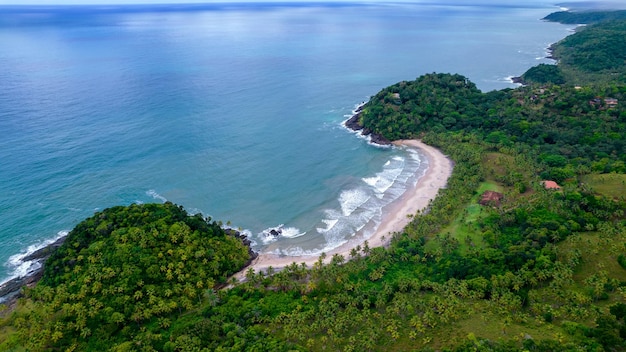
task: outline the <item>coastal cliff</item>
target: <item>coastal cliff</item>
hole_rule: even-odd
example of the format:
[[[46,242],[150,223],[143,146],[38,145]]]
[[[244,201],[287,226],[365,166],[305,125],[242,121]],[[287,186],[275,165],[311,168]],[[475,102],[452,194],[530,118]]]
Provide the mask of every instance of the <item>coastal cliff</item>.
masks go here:
[[[20,260],[23,262],[31,262],[31,270],[27,273],[25,275],[13,278],[5,282],[0,285],[0,303],[4,304],[11,307],[21,295],[21,291],[23,287],[32,287],[42,278],[45,262],[64,242],[67,236],[63,236],[52,243],[45,246],[27,255]]]
[[[372,129],[366,128],[361,124],[360,119],[363,107],[361,104],[356,110],[352,117],[344,122],[344,126],[349,129],[356,132],[360,132],[361,135],[369,137],[371,142],[375,144],[386,146],[391,145],[391,141],[386,138],[382,135],[373,131]]]

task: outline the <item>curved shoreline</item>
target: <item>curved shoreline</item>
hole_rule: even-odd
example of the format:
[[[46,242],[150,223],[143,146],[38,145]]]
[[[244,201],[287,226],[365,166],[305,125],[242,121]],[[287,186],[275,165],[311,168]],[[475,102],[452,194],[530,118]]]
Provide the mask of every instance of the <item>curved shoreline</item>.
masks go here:
[[[367,240],[370,248],[388,245],[392,234],[403,230],[417,212],[427,208],[430,203],[437,195],[439,190],[446,187],[448,179],[452,173],[453,165],[452,161],[439,150],[418,140],[399,140],[393,142],[394,145],[420,149],[428,160],[429,166],[425,173],[414,186],[410,188],[399,198],[383,208],[382,220],[373,235],[367,239],[352,240],[326,253],[325,263],[329,263],[334,254],[342,255],[348,260],[351,249],[362,244]],[[245,278],[245,273],[252,268],[255,272],[266,271],[270,266],[274,269],[281,269],[293,263],[301,264],[303,263],[310,267],[318,260],[319,256],[280,256],[275,254],[259,253],[258,257],[248,266],[233,276],[241,281]]]

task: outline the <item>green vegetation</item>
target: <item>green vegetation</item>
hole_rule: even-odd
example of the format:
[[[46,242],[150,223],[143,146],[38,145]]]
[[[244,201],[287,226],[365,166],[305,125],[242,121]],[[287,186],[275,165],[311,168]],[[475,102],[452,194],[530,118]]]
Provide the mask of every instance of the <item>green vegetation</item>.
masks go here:
[[[577,88],[569,86],[549,85],[540,87],[532,85],[517,89],[483,93],[478,90],[461,75],[430,74],[411,82],[402,82],[384,89],[362,108],[361,123],[390,139],[419,137],[428,132],[449,131],[468,131],[492,146],[517,149],[521,154],[536,155],[544,178],[561,182],[578,174],[593,172],[614,172],[622,173],[626,171],[626,141],[623,137],[626,133],[626,113],[622,107],[626,102],[626,86],[610,85],[606,86]],[[384,99],[390,92],[399,94],[404,103],[400,106]],[[518,181],[520,173],[502,175],[504,183],[513,184]],[[607,98],[617,99],[618,105],[614,107],[607,106]],[[455,111],[448,115],[447,111]]]
[[[582,11],[578,12],[566,11],[561,11],[552,13],[544,18],[545,20],[567,24],[589,24],[617,20],[622,20],[626,19],[626,10],[622,10],[618,11]]]
[[[231,274],[241,269],[249,259],[248,248],[237,238],[226,234],[216,223],[199,215],[190,216],[180,207],[167,203],[162,205],[150,204],[111,208],[98,213],[77,225],[69,234],[64,244],[47,261],[43,277],[36,288],[27,291],[30,307],[29,311],[18,314],[7,321],[22,339],[19,346],[11,339],[3,341],[1,350],[25,348],[32,350],[69,349],[103,351],[111,349],[124,350],[124,346],[141,345],[153,346],[158,350],[162,349],[169,328],[182,314],[204,303],[219,285],[223,285]]]
[[[625,82],[626,38],[623,34],[626,29],[626,21],[622,20],[593,25],[583,29],[559,42],[553,49],[553,56],[559,60],[561,70],[567,81],[575,84],[601,80]]]
[[[225,235],[217,224],[198,215],[191,217],[173,204],[118,207],[97,214],[75,227],[64,246],[49,260],[43,279],[0,324],[0,349],[11,351],[73,350],[116,351],[361,351],[384,350],[507,351],[626,351],[626,202],[624,184],[626,177],[626,85],[614,75],[574,88],[564,70],[565,84],[555,82],[484,93],[462,75],[430,74],[383,89],[364,106],[360,121],[367,127],[391,139],[418,137],[439,148],[455,162],[453,174],[425,213],[417,214],[402,232],[394,234],[389,248],[370,248],[367,242],[351,251],[350,258],[335,255],[328,265],[322,265],[324,256],[311,268],[295,263],[278,272],[246,272],[246,281],[227,289],[216,289],[248,259],[247,249],[236,239]],[[495,190],[505,194],[500,206],[477,206],[482,191]],[[546,190],[539,181],[547,178],[560,182],[561,190]],[[578,32],[573,40],[594,40]],[[611,22],[609,28],[623,28]]]
[[[565,79],[562,74],[560,66],[547,64],[540,64],[530,69],[524,73],[521,77],[523,82],[532,82],[542,84],[561,84],[565,83]]]
[[[578,28],[576,34],[567,37],[551,47],[553,57],[558,60],[558,65],[541,65],[532,68],[522,75],[522,80],[526,82],[580,85],[603,82],[626,82],[626,38],[624,34],[626,27],[626,11],[616,11],[612,12],[561,12],[550,15],[545,19],[566,23],[594,23],[591,25]]]
[[[581,181],[591,190],[607,197],[613,197],[619,199],[626,199],[626,174],[610,173],[612,174],[591,174],[581,177]]]

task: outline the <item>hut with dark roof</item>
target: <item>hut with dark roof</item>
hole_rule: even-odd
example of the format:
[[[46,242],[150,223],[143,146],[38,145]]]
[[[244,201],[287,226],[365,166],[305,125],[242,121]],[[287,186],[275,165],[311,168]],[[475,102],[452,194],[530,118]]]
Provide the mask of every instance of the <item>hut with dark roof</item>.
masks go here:
[[[492,206],[499,207],[504,196],[503,194],[498,192],[492,191],[486,191],[481,195],[481,199],[479,202],[480,205],[487,206]]]

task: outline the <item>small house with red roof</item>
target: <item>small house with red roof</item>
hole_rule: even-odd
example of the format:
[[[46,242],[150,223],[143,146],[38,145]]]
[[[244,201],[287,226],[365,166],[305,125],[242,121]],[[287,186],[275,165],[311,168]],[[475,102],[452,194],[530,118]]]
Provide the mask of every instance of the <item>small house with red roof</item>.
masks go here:
[[[542,182],[542,183],[546,189],[560,190],[561,188],[555,181],[547,180],[543,181]]]

